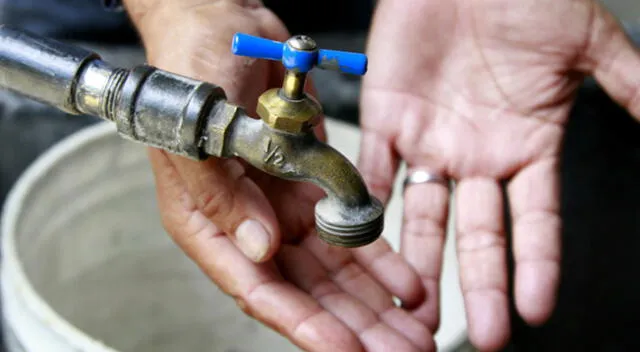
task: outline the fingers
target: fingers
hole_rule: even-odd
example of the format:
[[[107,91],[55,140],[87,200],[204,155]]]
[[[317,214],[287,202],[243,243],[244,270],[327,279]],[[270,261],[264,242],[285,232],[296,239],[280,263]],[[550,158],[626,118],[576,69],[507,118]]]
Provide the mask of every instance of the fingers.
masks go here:
[[[149,154],[154,171],[158,175],[162,175],[167,172],[175,172],[176,176],[183,182],[185,188],[192,199],[196,210],[206,218],[219,227],[221,231],[230,235],[238,246],[247,257],[256,262],[262,262],[268,260],[276,251],[280,243],[280,236],[277,220],[272,208],[262,192],[249,178],[244,176],[244,168],[238,161],[231,159],[211,159],[201,162],[194,161],[155,150],[151,150]],[[169,186],[159,182],[156,186],[160,189]],[[184,230],[175,229],[183,234]]]
[[[393,149],[390,137],[384,135],[363,125],[359,157],[358,162],[358,168],[368,187],[370,192],[381,201],[386,204],[391,194],[399,162],[398,157]],[[368,115],[374,118],[374,115]]]
[[[388,351],[392,350],[407,351],[434,351],[432,335],[418,322],[411,319],[408,315],[404,316],[399,312],[392,311],[387,315],[387,319],[382,319],[371,308],[336,285],[322,265],[308,250],[303,247],[284,246],[277,258],[284,276],[319,301],[323,307],[334,315],[352,330],[360,339],[366,351]],[[392,324],[386,324],[384,320],[390,320]]]
[[[610,95],[615,100],[628,110],[636,119],[640,119],[640,51],[635,47],[613,15],[598,3],[593,1],[594,11],[592,23],[590,30],[590,38],[587,44],[586,49],[579,63],[580,68],[592,73]]]
[[[374,279],[380,283],[393,295],[399,298],[405,307],[415,306],[423,302],[425,293],[421,283],[420,277],[400,255],[394,251],[386,240],[381,238],[372,244],[364,247],[353,249],[352,253],[357,263],[365,269]]]
[[[309,250],[328,273],[331,278],[342,290],[359,299],[377,313],[382,313],[395,307],[391,296],[388,291],[369,275],[354,259],[350,251],[343,248],[336,247],[326,244],[315,235],[307,237],[302,245]]]
[[[400,328],[400,333],[420,335],[426,332],[430,336],[428,330],[418,321],[396,306],[393,302],[391,293],[373,277],[383,277],[386,282],[396,281],[387,288],[393,289],[397,287],[400,292],[408,290],[404,286],[405,285],[420,293],[421,288],[420,281],[411,268],[401,260],[398,254],[393,254],[385,241],[379,241],[371,245],[373,249],[368,252],[361,252],[356,255],[352,255],[353,250],[349,250],[330,246],[323,242],[316,236],[310,236],[304,241],[303,245],[322,267],[328,277],[343,291],[361,302],[378,315],[381,319],[398,330],[398,324],[410,324],[411,329]],[[371,272],[379,272],[372,277]],[[386,262],[390,267],[383,267]],[[416,329],[421,333],[415,333]],[[379,269],[374,267],[380,265]]]
[[[159,206],[163,221],[168,231],[176,242],[223,291],[235,298],[241,308],[247,313],[285,335],[302,348],[311,351],[360,351],[361,347],[357,339],[351,334],[346,326],[324,309],[311,297],[282,280],[277,274],[272,265],[263,264],[257,265],[248,260],[218,228],[196,209],[194,202],[175,169],[171,167],[167,159],[162,159],[157,151],[152,151],[154,162],[156,183],[163,186],[157,188]]]
[[[510,331],[508,308],[506,259],[502,193],[500,185],[494,180],[485,178],[467,178],[458,183],[456,194],[457,241],[461,286],[463,293],[469,327],[469,336],[473,344],[483,351],[499,350],[507,341]]]
[[[560,277],[561,235],[561,221],[559,213],[559,190],[558,161],[554,158],[547,158],[534,163],[521,170],[509,183],[508,192],[513,220],[513,252],[516,265],[515,280],[515,296],[516,306],[521,316],[530,324],[540,324],[548,319],[554,308],[557,289]]]
[[[401,251],[403,256],[419,274],[424,286],[427,290],[426,299],[422,301],[420,306],[406,308],[414,308],[414,315],[435,332],[439,323],[439,283],[442,265],[448,215],[448,210],[450,193],[448,188],[438,183],[407,185],[404,196],[404,221],[402,231]]]

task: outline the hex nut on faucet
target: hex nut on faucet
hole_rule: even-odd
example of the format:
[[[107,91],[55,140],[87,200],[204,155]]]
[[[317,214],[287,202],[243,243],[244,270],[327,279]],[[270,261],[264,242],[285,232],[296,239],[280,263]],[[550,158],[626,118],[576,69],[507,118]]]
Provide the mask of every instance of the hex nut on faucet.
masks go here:
[[[265,92],[260,96],[257,106],[257,113],[267,125],[273,128],[291,133],[299,133],[307,131],[318,123],[322,112],[321,105],[312,97],[307,95],[305,98],[298,100],[291,100],[281,97],[279,88],[275,88]]]
[[[240,109],[236,106],[226,103],[218,103],[211,112],[204,133],[204,149],[211,155],[218,157],[225,157],[225,142],[230,131],[231,125],[240,112]]]

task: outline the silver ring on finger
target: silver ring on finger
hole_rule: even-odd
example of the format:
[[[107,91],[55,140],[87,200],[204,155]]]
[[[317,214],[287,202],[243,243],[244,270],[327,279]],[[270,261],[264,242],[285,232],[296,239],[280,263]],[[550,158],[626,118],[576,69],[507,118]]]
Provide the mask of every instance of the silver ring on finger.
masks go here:
[[[412,185],[429,183],[433,183],[440,184],[450,190],[450,180],[446,176],[424,170],[415,170],[415,171],[408,173],[404,180],[403,185],[403,191],[407,189],[408,186]]]

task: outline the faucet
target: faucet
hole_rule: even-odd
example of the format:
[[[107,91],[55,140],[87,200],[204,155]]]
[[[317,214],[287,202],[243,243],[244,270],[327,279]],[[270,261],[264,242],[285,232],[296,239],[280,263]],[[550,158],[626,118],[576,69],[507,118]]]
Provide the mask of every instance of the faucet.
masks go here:
[[[224,90],[212,83],[195,80],[147,65],[141,65],[128,69],[114,67],[103,61],[97,53],[4,25],[0,29],[0,86],[74,115],[84,114],[100,117],[115,124],[119,135],[126,139],[195,160],[204,160],[211,156],[223,158],[239,157],[264,172],[283,179],[313,183],[323,189],[327,195],[315,205],[316,228],[319,238],[332,245],[351,248],[370,244],[381,235],[384,225],[384,208],[381,202],[370,194],[361,176],[353,164],[334,148],[318,140],[313,131],[322,113],[322,108],[318,101],[304,91],[306,76],[314,67],[360,75],[367,71],[367,58],[363,54],[321,49],[309,36],[295,35],[284,43],[239,33],[233,37],[231,50],[236,55],[280,61],[286,69],[282,88],[269,89],[259,97],[256,111],[261,119],[251,118],[243,108],[228,102]]]

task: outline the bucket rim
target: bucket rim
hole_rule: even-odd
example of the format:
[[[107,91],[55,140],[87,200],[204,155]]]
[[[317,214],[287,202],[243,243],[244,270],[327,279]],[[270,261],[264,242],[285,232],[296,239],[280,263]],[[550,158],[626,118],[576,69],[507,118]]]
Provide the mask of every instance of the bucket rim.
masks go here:
[[[24,171],[10,190],[4,203],[0,219],[1,243],[1,267],[4,287],[5,275],[10,275],[12,284],[16,287],[12,291],[19,291],[20,298],[24,303],[23,308],[28,310],[43,326],[47,326],[53,333],[78,350],[87,350],[99,352],[119,352],[87,334],[65,319],[47,303],[35,289],[26,274],[16,247],[16,228],[18,221],[24,210],[24,203],[27,196],[38,182],[43,179],[51,168],[58,163],[87,145],[103,138],[116,135],[117,131],[114,125],[105,121],[82,128],[63,138],[37,157]],[[15,335],[20,336],[20,328],[11,326]],[[5,319],[5,325],[9,320]]]

